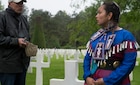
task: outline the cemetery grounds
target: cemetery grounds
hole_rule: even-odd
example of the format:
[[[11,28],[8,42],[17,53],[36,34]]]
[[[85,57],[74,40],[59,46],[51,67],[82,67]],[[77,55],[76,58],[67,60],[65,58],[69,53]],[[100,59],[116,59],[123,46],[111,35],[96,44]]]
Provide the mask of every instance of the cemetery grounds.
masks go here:
[[[64,59],[63,57],[59,57],[59,59],[57,59],[55,55],[51,58],[51,60],[50,67],[48,68],[43,68],[43,85],[50,85],[50,79],[54,78],[59,79],[64,79],[64,69],[65,71],[64,66]],[[140,58],[137,58],[137,60],[139,63],[139,64],[137,67],[136,65],[133,71],[133,80],[131,81],[131,85],[139,85],[140,83],[140,74],[139,76],[140,72]],[[33,72],[31,73],[27,73],[26,85],[37,85],[35,84],[36,76],[36,68],[33,68]],[[79,77],[78,75],[79,80],[83,80],[83,63],[79,63]],[[44,60],[46,63],[47,59],[47,58],[45,58]]]

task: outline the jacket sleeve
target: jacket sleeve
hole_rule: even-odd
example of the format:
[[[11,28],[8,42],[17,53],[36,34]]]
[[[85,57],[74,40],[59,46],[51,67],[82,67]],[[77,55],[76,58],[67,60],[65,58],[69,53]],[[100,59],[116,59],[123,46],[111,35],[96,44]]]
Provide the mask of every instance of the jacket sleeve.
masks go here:
[[[18,45],[18,38],[14,38],[10,36],[8,36],[5,34],[6,24],[7,26],[6,21],[6,17],[4,12],[1,12],[0,15],[0,46],[7,46],[14,45]]]

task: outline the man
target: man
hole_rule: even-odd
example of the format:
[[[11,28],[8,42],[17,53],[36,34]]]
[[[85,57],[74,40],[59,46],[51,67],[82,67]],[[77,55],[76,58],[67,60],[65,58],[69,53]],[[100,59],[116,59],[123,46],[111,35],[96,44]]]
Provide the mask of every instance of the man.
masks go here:
[[[30,58],[26,56],[25,52],[25,48],[27,44],[26,39],[28,42],[30,38],[29,35],[29,25],[26,17],[22,15],[24,5],[22,4],[27,1],[23,0],[9,0],[8,3],[8,8],[4,11],[0,13],[0,79],[1,85],[25,85],[26,76],[26,72],[29,65]]]

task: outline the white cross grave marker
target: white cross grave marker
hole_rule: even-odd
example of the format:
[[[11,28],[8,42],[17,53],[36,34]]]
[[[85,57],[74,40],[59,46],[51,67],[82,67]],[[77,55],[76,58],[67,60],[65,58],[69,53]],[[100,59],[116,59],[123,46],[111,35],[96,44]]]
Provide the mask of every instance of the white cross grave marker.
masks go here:
[[[65,60],[65,78],[63,79],[51,79],[50,81],[50,85],[84,85],[84,81],[82,80],[80,80],[76,77],[78,77],[78,61],[76,60]]]
[[[50,67],[50,62],[43,62],[44,54],[40,52],[38,52],[36,58],[36,62],[30,62],[30,67],[35,67],[36,69],[36,85],[43,85],[43,73],[42,68],[45,68]],[[40,50],[39,49],[39,51],[40,51]]]

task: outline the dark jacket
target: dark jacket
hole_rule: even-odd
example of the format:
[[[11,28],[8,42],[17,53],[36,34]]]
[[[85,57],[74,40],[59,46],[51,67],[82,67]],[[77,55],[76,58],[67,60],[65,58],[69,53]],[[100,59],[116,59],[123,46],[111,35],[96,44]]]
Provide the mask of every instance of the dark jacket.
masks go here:
[[[29,34],[29,25],[27,19],[27,18],[20,14],[15,13],[9,6],[6,10],[0,13],[0,73],[15,73],[22,72],[23,70],[28,68],[29,64],[30,58],[26,56],[25,51],[25,49],[20,47],[18,43],[18,38],[25,38],[25,36],[28,41],[30,39]]]

